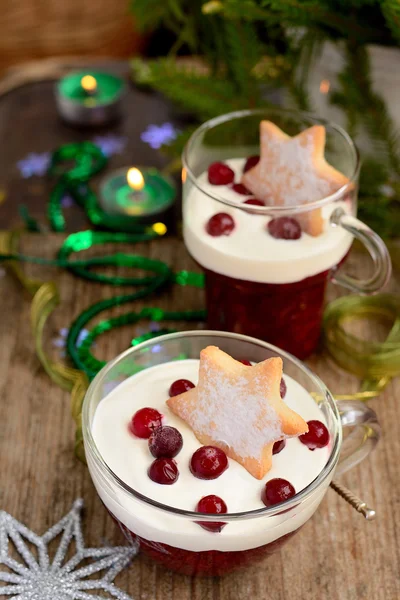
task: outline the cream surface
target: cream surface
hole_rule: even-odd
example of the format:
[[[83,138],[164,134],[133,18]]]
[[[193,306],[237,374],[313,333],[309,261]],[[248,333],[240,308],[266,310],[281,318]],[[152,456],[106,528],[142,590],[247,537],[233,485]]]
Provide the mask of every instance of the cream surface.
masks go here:
[[[136,374],[117,387],[99,404],[94,417],[92,431],[97,448],[107,464],[121,480],[147,497],[173,507],[194,511],[199,500],[205,495],[216,494],[223,498],[230,513],[262,508],[261,491],[266,481],[275,477],[281,477],[290,481],[298,492],[314,480],[326,464],[330,451],[329,446],[312,452],[296,438],[287,440],[286,446],[282,452],[274,456],[272,469],[262,481],[256,479],[235,461],[229,459],[229,468],[217,479],[208,481],[195,478],[189,470],[189,461],[194,451],[201,446],[190,428],[169,410],[166,404],[170,384],[177,379],[186,378],[197,384],[199,360],[183,360],[158,365]],[[279,515],[230,523],[218,534],[206,531],[194,522],[164,512],[142,503],[104,479],[89,459],[89,466],[94,482],[103,501],[112,513],[133,532],[149,540],[195,551],[214,549],[233,551],[260,546],[300,527],[312,514],[322,498],[325,486],[317,491],[312,497],[289,512]],[[154,459],[149,451],[147,440],[137,438],[128,431],[128,424],[135,411],[146,406],[157,408],[164,416],[164,423],[175,427],[181,432],[184,441],[183,448],[176,458],[180,476],[172,486],[160,485],[150,480],[146,472]],[[323,414],[307,391],[291,378],[285,376],[287,387],[285,402],[306,420],[317,419],[324,421]]]
[[[325,226],[324,232],[319,237],[313,237],[303,232],[299,240],[278,240],[269,235],[266,229],[269,217],[245,212],[220,203],[201,191],[193,185],[184,201],[184,239],[188,250],[195,260],[205,268],[234,278],[265,283],[292,283],[327,270],[338,264],[350,249],[353,236],[340,227],[333,227],[329,222],[330,214],[339,206],[349,213],[349,206],[343,201],[325,206],[322,210]],[[206,231],[205,227],[209,218],[218,212],[225,212],[231,215],[235,222],[235,228],[229,236],[211,237]],[[211,194],[217,194],[240,204],[251,196],[239,195],[228,186],[215,186],[208,183],[207,171],[198,178],[199,185]],[[240,182],[245,159],[224,160],[235,172],[235,182]]]

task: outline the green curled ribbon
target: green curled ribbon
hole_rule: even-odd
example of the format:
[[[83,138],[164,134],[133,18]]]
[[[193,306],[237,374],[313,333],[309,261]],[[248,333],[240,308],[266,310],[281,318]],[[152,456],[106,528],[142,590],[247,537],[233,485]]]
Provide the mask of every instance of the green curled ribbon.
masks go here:
[[[361,391],[355,394],[343,396],[334,396],[338,399],[359,399],[366,400],[378,395],[393,377],[400,375],[400,297],[390,294],[381,294],[367,297],[353,295],[340,298],[330,303],[325,310],[323,323],[324,339],[325,347],[337,363],[347,371],[353,373],[363,379]],[[346,326],[352,321],[365,318],[391,324],[390,330],[385,341],[381,342],[368,341],[348,332]]]
[[[97,337],[117,327],[135,324],[142,319],[150,319],[154,321],[196,321],[205,319],[205,311],[166,311],[157,307],[147,307],[138,312],[130,311],[117,317],[102,320],[90,330],[88,335],[82,344],[78,346],[78,339],[83,328],[96,316],[102,312],[149,296],[165,286],[175,284],[187,286],[203,287],[204,280],[202,275],[185,271],[173,272],[169,266],[161,261],[119,252],[108,255],[80,260],[71,260],[71,254],[87,250],[93,246],[108,243],[133,243],[143,241],[143,234],[120,234],[86,231],[68,235],[59,251],[57,260],[23,255],[18,253],[19,234],[12,232],[0,232],[0,259],[14,274],[27,291],[33,296],[31,307],[31,321],[37,355],[47,373],[56,384],[71,392],[71,410],[76,426],[75,453],[83,461],[84,454],[81,424],[81,412],[84,396],[89,382],[104,365],[105,361],[97,360],[91,353],[91,346]],[[60,302],[58,287],[52,282],[45,282],[27,277],[19,265],[24,262],[64,268],[77,276],[99,283],[107,283],[114,286],[141,287],[130,294],[120,295],[95,303],[83,311],[71,325],[67,339],[67,351],[76,369],[51,359],[44,350],[44,329],[48,319]],[[133,277],[110,276],[90,271],[94,267],[110,265],[137,268],[152,272],[151,276]],[[162,329],[149,332],[132,340],[133,345],[160,335],[170,330]]]
[[[105,283],[115,286],[123,286],[140,287],[136,291],[102,300],[90,306],[81,313],[70,326],[66,344],[68,353],[75,366],[86,374],[89,379],[93,378],[105,363],[93,357],[90,352],[91,345],[98,336],[117,327],[134,324],[143,319],[151,319],[155,321],[163,321],[180,320],[185,321],[204,320],[206,311],[183,311],[167,312],[155,307],[147,307],[138,313],[131,311],[117,317],[101,321],[89,333],[84,344],[78,345],[81,332],[93,318],[105,311],[146,298],[170,284],[185,286],[203,287],[204,279],[202,275],[185,271],[174,272],[166,263],[143,256],[118,252],[113,254],[81,260],[71,260],[70,254],[82,252],[94,246],[109,243],[134,243],[143,240],[143,235],[131,234],[119,234],[103,232],[85,231],[69,235],[61,247],[56,260],[21,255],[16,252],[16,237],[10,234],[7,238],[8,242],[0,248],[0,259],[10,264],[23,285],[29,288],[34,295],[44,282],[36,282],[25,277],[17,263],[25,262],[65,268],[82,278],[100,283]],[[151,276],[131,277],[112,276],[90,271],[94,266],[119,266],[153,272]],[[157,336],[159,332],[148,332],[146,339]],[[133,344],[137,343],[134,337]]]

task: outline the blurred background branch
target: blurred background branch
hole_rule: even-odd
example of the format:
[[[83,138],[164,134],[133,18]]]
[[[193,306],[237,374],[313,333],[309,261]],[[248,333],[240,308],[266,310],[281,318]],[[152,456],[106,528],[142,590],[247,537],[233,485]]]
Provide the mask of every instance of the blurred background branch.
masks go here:
[[[400,224],[400,146],[397,126],[386,104],[383,90],[377,90],[373,80],[370,55],[376,45],[389,48],[398,46],[400,39],[400,3],[396,0],[215,0],[206,2],[202,0],[132,0],[131,9],[139,31],[153,34],[147,53],[151,58],[132,60],[133,77],[136,83],[155,89],[169,98],[191,117],[191,122],[167,151],[177,156],[196,124],[214,116],[237,109],[276,103],[321,113],[318,96],[316,101],[310,81],[315,72],[322,72],[319,93],[326,96],[325,103],[342,113],[342,123],[359,142],[363,151],[364,164],[360,187],[360,215],[384,236],[391,237],[397,232]],[[321,57],[327,47],[335,49],[339,68],[333,82],[330,77],[323,78],[324,68],[332,69]],[[397,58],[400,64],[400,50]]]

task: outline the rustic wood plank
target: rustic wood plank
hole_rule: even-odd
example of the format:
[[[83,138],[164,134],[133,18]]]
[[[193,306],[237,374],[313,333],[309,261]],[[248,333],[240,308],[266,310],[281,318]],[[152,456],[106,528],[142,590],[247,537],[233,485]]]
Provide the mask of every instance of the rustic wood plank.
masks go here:
[[[116,582],[137,600],[244,600],[248,598],[283,600],[293,597],[310,600],[373,600],[394,600],[400,597],[398,516],[400,507],[400,445],[398,409],[400,381],[392,381],[383,394],[371,403],[378,413],[384,432],[382,441],[371,458],[343,477],[343,482],[375,508],[378,514],[376,522],[368,523],[330,490],[314,517],[282,551],[249,570],[218,579],[196,580],[171,573],[139,556]],[[0,364],[1,420],[0,453],[2,464],[2,485],[0,491],[0,507],[39,532],[44,531],[67,511],[77,496],[84,497],[86,508],[84,530],[88,544],[99,545],[104,538],[113,543],[122,543],[122,538],[98,500],[87,470],[73,455],[74,428],[70,415],[68,394],[51,383],[34,354],[29,322],[29,299],[10,274],[0,277],[0,296],[2,300],[2,317],[0,321]],[[51,319],[47,329],[48,349],[57,355],[59,349],[52,347],[52,339],[86,307],[101,298],[126,291],[83,281],[64,271],[25,265],[26,272],[44,279],[56,280],[60,289],[62,303]],[[335,393],[357,391],[358,379],[340,370],[324,353],[311,358],[309,363]],[[179,240],[167,239],[135,247],[135,251],[164,260],[178,268],[196,269]],[[176,287],[162,295],[135,306],[157,305],[167,309],[202,308],[203,292],[197,289]],[[100,338],[96,348],[96,355],[109,359],[127,347],[136,328],[126,328]],[[39,236],[31,234],[23,236],[21,248],[25,253],[53,257],[63,238],[57,235]],[[357,270],[365,264],[365,257],[354,251],[350,258],[352,267]],[[343,293],[338,287],[329,286],[329,299]],[[392,282],[392,290],[400,290],[397,276]],[[176,323],[176,327],[190,329],[192,325]],[[365,332],[365,323],[359,329]]]

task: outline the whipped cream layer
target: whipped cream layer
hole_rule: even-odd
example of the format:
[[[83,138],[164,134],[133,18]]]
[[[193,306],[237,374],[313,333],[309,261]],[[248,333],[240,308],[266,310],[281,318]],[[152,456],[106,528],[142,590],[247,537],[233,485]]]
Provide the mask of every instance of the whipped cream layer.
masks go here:
[[[215,494],[224,499],[230,513],[262,509],[261,492],[266,482],[276,476],[289,480],[298,492],[314,480],[328,461],[331,446],[311,451],[296,438],[288,439],[285,448],[273,458],[273,467],[262,481],[257,480],[235,461],[230,459],[228,469],[216,480],[201,480],[194,477],[189,468],[190,457],[201,445],[188,425],[170,411],[166,404],[170,385],[177,379],[186,378],[197,384],[199,360],[183,360],[158,365],[142,371],[126,380],[110,393],[97,407],[92,426],[93,438],[105,462],[122,481],[147,497],[172,507],[194,511],[199,500],[206,495]],[[152,507],[136,499],[106,479],[87,452],[89,468],[99,495],[112,514],[134,533],[154,543],[159,542],[193,551],[212,550],[235,551],[261,546],[299,528],[315,511],[329,482],[325,482],[311,497],[285,514],[228,523],[219,534],[206,531],[194,522]],[[164,415],[164,424],[176,427],[183,435],[183,448],[175,458],[179,471],[179,479],[173,485],[160,485],[149,479],[147,471],[154,459],[148,448],[148,440],[135,437],[128,429],[130,419],[137,410],[147,406],[155,408]],[[324,421],[324,416],[308,392],[294,380],[285,375],[287,391],[284,401],[307,421],[313,419]]]
[[[187,181],[185,185],[184,214],[184,236],[186,247],[195,260],[205,268],[233,278],[264,283],[292,283],[328,270],[338,264],[344,257],[352,244],[353,236],[342,228],[330,225],[329,219],[333,210],[340,207],[350,214],[350,205],[344,201],[332,203],[322,208],[322,213],[325,223],[324,232],[315,238],[303,232],[299,240],[285,240],[273,238],[267,231],[268,216],[253,214],[223,204],[215,200]],[[206,231],[205,227],[210,217],[221,212],[229,213],[235,221],[235,228],[229,236],[212,237]],[[205,171],[198,179],[199,186],[209,193],[231,200],[240,205],[253,195],[246,196],[238,194],[228,186],[216,186],[208,183],[208,175]],[[235,172],[235,183],[240,182],[246,159],[235,159],[223,161]]]

